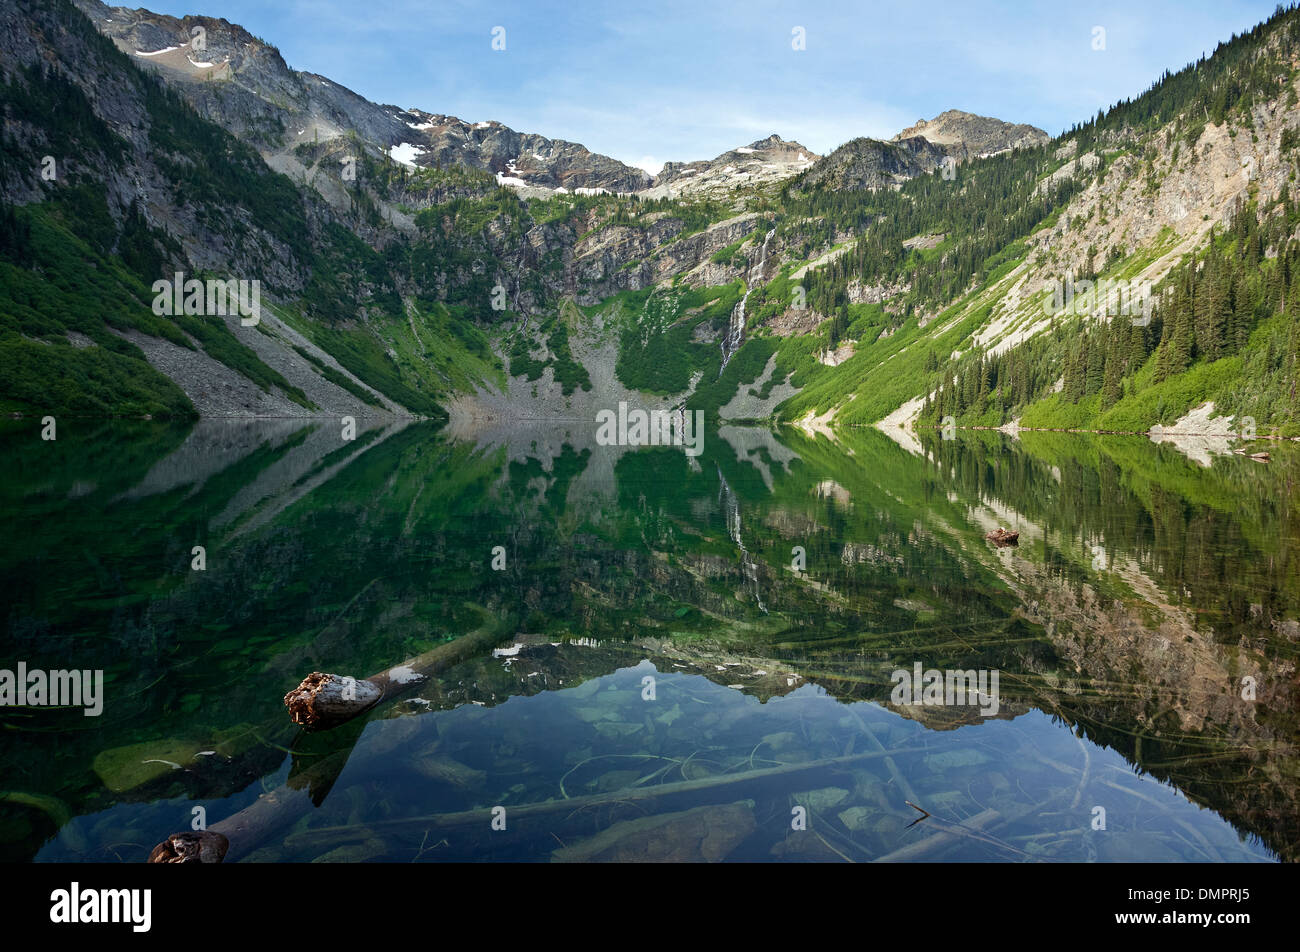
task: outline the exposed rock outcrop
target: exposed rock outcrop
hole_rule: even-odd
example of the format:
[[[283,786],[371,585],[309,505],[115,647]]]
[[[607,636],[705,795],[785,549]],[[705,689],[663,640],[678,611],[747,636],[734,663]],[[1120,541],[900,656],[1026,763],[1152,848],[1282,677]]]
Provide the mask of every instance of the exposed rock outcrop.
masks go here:
[[[702,195],[715,197],[728,194],[737,189],[757,186],[784,180],[809,168],[820,157],[796,141],[783,140],[777,133],[729,151],[712,160],[666,163],[645,194],[649,197],[672,197]]]
[[[930,120],[922,119],[890,139],[896,142],[919,136],[937,146],[948,147],[951,153],[961,159],[992,155],[1011,149],[1040,145],[1050,141],[1049,135],[1041,129],[1027,124],[1015,124],[994,118],[981,116],[958,110],[948,110]]]

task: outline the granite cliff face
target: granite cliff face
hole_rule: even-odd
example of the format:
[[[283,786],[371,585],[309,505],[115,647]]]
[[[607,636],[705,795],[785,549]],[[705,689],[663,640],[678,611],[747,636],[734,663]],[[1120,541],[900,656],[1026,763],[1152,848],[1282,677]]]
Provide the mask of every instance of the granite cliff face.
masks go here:
[[[200,17],[182,20],[102,5],[24,0],[4,9],[0,42],[6,80],[4,161],[0,163],[0,199],[5,207],[50,213],[69,229],[67,240],[104,233],[93,253],[131,256],[142,286],[177,272],[256,278],[264,305],[258,328],[242,327],[234,314],[181,331],[152,322],[133,284],[116,327],[88,313],[20,320],[20,340],[71,343],[87,359],[120,360],[124,379],[151,368],[180,389],[171,396],[205,416],[406,413],[436,415],[449,390],[463,390],[503,366],[485,338],[498,323],[550,312],[564,297],[590,303],[692,270],[755,227],[749,219],[691,227],[671,211],[639,215],[618,223],[605,204],[545,220],[535,217],[524,196],[623,191],[647,184],[649,176],[570,143],[517,133],[497,123],[468,124],[446,116],[376,105],[322,77],[290,70],[274,48],[224,20]],[[489,306],[494,285],[508,292],[507,313]],[[43,157],[53,152],[58,164],[55,179],[42,179]],[[477,225],[461,217],[466,207],[485,210]],[[66,130],[49,121],[56,112],[64,114]],[[42,348],[41,361],[64,354]]]
[[[106,6],[96,0],[78,0],[78,4],[101,32],[141,65],[155,68],[201,114],[258,148],[273,166],[277,157],[289,156],[295,148],[350,136],[400,162],[424,168],[458,164],[491,172],[503,181],[552,189],[602,189],[612,192],[631,192],[648,186],[649,174],[577,144],[519,132],[494,121],[468,122],[454,117],[376,104],[321,75],[291,69],[274,46],[223,19],[192,15],[179,19],[141,9]]]
[[[339,225],[330,208],[310,194],[299,195],[251,150],[228,138],[216,154],[205,154],[204,142],[181,131],[187,117],[99,36],[81,14],[67,4],[26,2],[0,7],[0,60],[13,91],[27,87],[28,97],[6,96],[4,161],[0,165],[0,196],[9,207],[58,207],[47,227],[63,222],[72,238],[63,257],[40,261],[33,275],[51,274],[66,263],[77,270],[35,290],[51,317],[5,310],[21,330],[19,339],[60,345],[69,341],[105,374],[118,373],[131,380],[149,379],[151,368],[177,384],[199,413],[210,415],[303,415],[313,412],[361,413],[400,408],[369,388],[326,351],[264,310],[261,332],[244,326],[231,313],[185,330],[151,322],[149,299],[136,300],[140,287],[173,271],[256,276],[266,301],[300,295],[311,280],[311,259],[322,248],[322,233]],[[58,289],[109,272],[107,255],[130,255],[145,271],[134,286],[115,285],[105,276],[100,309],[84,312],[59,305]],[[44,348],[27,357],[57,384],[59,351]],[[202,167],[233,185],[222,193],[196,186],[195,170]],[[41,175],[48,155],[52,177]]]

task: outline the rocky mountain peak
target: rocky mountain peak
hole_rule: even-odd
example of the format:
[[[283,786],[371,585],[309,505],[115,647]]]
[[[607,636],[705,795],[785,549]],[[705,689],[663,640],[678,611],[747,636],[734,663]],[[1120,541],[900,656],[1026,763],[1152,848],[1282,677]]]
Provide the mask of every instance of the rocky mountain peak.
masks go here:
[[[820,157],[796,141],[786,140],[774,133],[766,137],[728,151],[711,160],[665,163],[647,193],[652,197],[676,197],[687,194],[720,194],[734,189],[767,184],[789,178],[809,167]]]
[[[1039,128],[1026,124],[1016,124],[957,110],[948,110],[929,120],[921,119],[893,137],[890,141],[899,142],[909,138],[922,137],[934,145],[946,147],[948,152],[960,158],[966,158],[991,155],[1010,149],[1038,145],[1049,141],[1050,136]]]
[[[256,146],[273,168],[297,176],[304,172],[292,150],[303,144],[324,143],[355,133],[369,147],[409,166],[464,165],[492,172],[502,184],[551,190],[633,192],[648,186],[649,174],[574,143],[518,132],[496,121],[468,122],[455,117],[376,104],[321,75],[289,68],[276,48],[224,19],[189,16],[179,19],[145,10],[106,6],[97,0],[74,0],[100,31],[140,65],[155,69],[167,83],[173,84],[199,113]],[[204,28],[200,43],[191,38],[195,26]]]
[[[936,145],[923,136],[914,135],[888,142],[864,137],[849,141],[812,165],[802,180],[802,188],[822,187],[834,190],[852,191],[899,186],[908,179],[934,171],[948,154],[946,147]]]

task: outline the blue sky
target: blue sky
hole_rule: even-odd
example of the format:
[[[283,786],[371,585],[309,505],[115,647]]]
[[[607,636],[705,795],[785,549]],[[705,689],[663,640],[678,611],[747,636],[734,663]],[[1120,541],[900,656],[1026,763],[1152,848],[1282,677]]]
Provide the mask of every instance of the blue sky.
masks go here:
[[[650,3],[471,2],[467,0],[148,0],[149,9],[178,16],[190,13],[223,17],[278,45],[290,66],[327,76],[374,101],[450,114],[469,121],[498,120],[518,130],[575,141],[635,165],[707,158],[774,132],[823,154],[857,135],[887,138],[914,121],[953,108],[1042,127],[1053,135],[1120,99],[1140,94],[1166,68],[1175,70],[1272,14],[1276,0],[1183,0],[1179,2],[980,2],[976,0],[789,2],[762,0],[656,0]],[[505,27],[505,51],[492,50],[492,30]],[[793,28],[803,27],[807,48],[792,49]],[[1096,27],[1104,29],[1104,50],[1093,49]]]

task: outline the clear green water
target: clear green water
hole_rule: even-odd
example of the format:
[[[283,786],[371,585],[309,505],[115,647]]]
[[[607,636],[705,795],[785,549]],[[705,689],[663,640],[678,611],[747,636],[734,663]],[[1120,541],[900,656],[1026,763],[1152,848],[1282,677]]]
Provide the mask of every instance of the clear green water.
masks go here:
[[[1280,445],[1267,465],[1232,456],[1205,466],[1140,438],[981,434],[906,450],[876,430],[852,430],[835,443],[792,431],[713,430],[696,460],[673,448],[599,448],[581,425],[457,438],[422,424],[370,428],[346,444],[333,422],[206,422],[193,428],[61,421],[57,442],[41,442],[38,426],[10,424],[0,433],[4,612],[0,668],[103,669],[104,711],[0,707],[0,860],[140,862],[167,833],[189,829],[197,806],[211,826],[254,805],[276,820],[232,841],[232,861],[730,859],[735,860],[1270,861],[1300,854],[1297,646],[1300,641],[1300,453]],[[313,669],[365,677],[484,626],[500,645],[332,731],[306,735],[288,722],[281,696]],[[998,708],[893,703],[891,672],[922,668],[999,672]],[[995,549],[983,535],[999,523],[1022,532],[1018,548]],[[191,569],[192,546],[206,546],[206,570]]]

